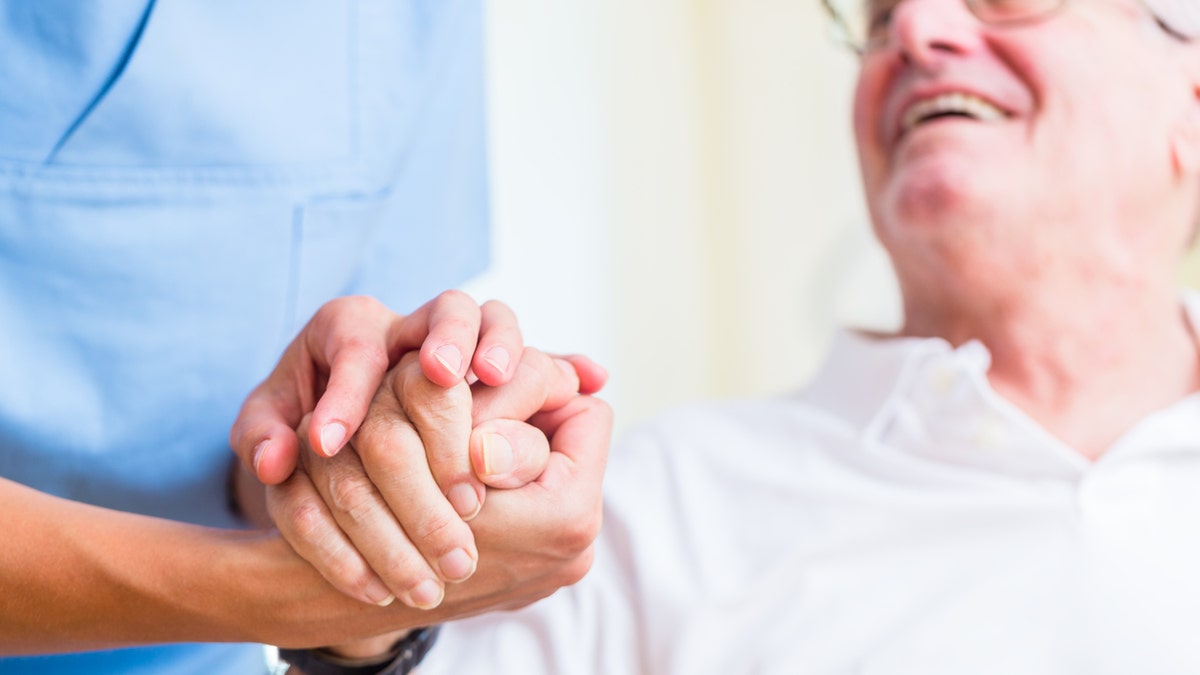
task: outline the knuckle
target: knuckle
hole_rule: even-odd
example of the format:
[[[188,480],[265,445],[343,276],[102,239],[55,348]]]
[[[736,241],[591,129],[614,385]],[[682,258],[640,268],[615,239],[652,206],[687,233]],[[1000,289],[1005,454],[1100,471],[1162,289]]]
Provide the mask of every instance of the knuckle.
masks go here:
[[[358,552],[345,538],[340,528],[321,509],[311,503],[293,506],[292,511],[291,528],[281,528],[285,538],[298,554],[310,563],[326,580],[339,589],[356,597],[365,597],[375,577],[374,572]]]
[[[398,400],[407,404],[414,400],[437,395],[440,388],[425,377],[420,364],[416,357],[409,353],[401,359],[399,367],[392,371],[393,384]]]
[[[599,508],[577,513],[573,515],[569,512],[560,524],[556,540],[562,553],[568,557],[573,557],[590,548],[598,535],[602,519]]]
[[[309,324],[317,324],[329,321],[348,309],[353,304],[353,300],[349,297],[339,297],[328,301],[320,306],[314,314]]]
[[[460,380],[454,384],[441,390],[441,395],[437,397],[437,401],[442,408],[455,411],[469,410],[472,403],[472,397],[470,388],[464,380]]]
[[[294,535],[288,540],[297,539],[301,542],[316,542],[325,537],[330,524],[326,516],[317,504],[308,500],[298,500],[289,505],[286,511],[286,518],[279,524],[286,535],[289,531]]]
[[[558,368],[556,360],[546,353],[531,347],[525,347],[521,357],[521,366],[525,370],[524,377],[528,378],[528,386],[540,391],[542,396],[548,396],[565,386],[564,380],[565,370]],[[578,390],[578,385],[573,388]]]
[[[375,495],[375,489],[368,479],[363,476],[350,474],[336,474],[328,479],[328,487],[332,506],[349,517],[355,522],[363,521],[376,504]]]
[[[471,296],[461,290],[455,289],[452,289],[441,292],[435,299],[435,303],[439,305],[447,304],[456,305],[468,305],[475,306],[475,302]]]
[[[478,317],[473,315],[469,318],[465,317],[459,313],[441,315],[437,321],[437,327],[442,331],[460,336],[465,335],[469,335],[474,336],[478,330]]]
[[[418,365],[413,366],[398,374],[402,401],[408,405],[440,402],[461,404],[470,400],[470,388],[464,381],[460,380],[449,386],[444,387],[433,383],[426,378]]]
[[[432,384],[422,376],[405,379],[405,388],[401,397],[405,409],[413,420],[420,424],[432,426],[445,424],[453,420],[468,420],[471,411],[472,399],[469,386],[462,379],[449,387],[442,388]]]
[[[348,319],[353,320],[377,316],[391,311],[375,298],[363,295],[351,295],[332,299],[320,306],[309,321],[309,327],[335,327]]]
[[[612,406],[606,401],[602,399],[594,398],[589,397],[588,401],[593,401],[592,405],[594,406],[596,410],[608,420],[612,420],[614,416],[614,412]]]
[[[523,352],[521,362],[522,378],[526,379],[531,387],[538,391],[549,391],[562,374],[550,356],[539,350],[530,347],[526,347]]]
[[[354,359],[364,363],[373,370],[381,373],[387,370],[390,364],[389,356],[383,344],[377,341],[370,341],[357,336],[348,338],[343,348],[348,353],[353,355]]]
[[[392,554],[380,563],[377,571],[390,588],[407,588],[426,578],[433,576],[433,572],[425,562],[417,556],[402,554]]]
[[[339,588],[359,596],[364,595],[373,577],[369,569],[354,550],[345,544],[340,535],[340,531],[319,506],[309,500],[291,505],[289,510],[290,518],[287,526],[280,529],[288,543],[329,582]]]
[[[455,540],[456,536],[456,525],[463,522],[456,516],[452,518],[447,515],[438,513],[422,519],[413,525],[410,533],[415,543],[422,548],[443,548],[446,544]]]
[[[388,448],[396,435],[396,427],[402,420],[392,403],[379,400],[378,395],[376,401],[371,404],[365,417],[359,426],[353,437],[352,442],[355,449],[364,459],[378,448]]]
[[[522,364],[544,377],[550,372],[553,365],[551,357],[545,353],[533,347],[525,347],[522,353]]]
[[[590,546],[578,556],[563,566],[557,580],[560,586],[568,586],[577,583],[583,579],[590,570],[594,560],[594,550]]]
[[[515,312],[504,302],[493,299],[487,301],[480,306],[481,315],[488,317],[493,324],[493,329],[498,328],[504,331],[504,335],[514,338],[519,338],[521,334],[518,326],[518,322]]]
[[[334,586],[357,597],[365,597],[375,577],[374,573],[361,560],[358,556],[346,550],[330,553],[317,567],[322,576]]]
[[[401,379],[411,376],[412,374],[421,372],[420,359],[420,353],[415,350],[410,350],[402,354],[396,366],[390,374],[393,379]]]
[[[514,314],[510,306],[506,303],[497,299],[490,299],[481,304],[481,310],[500,312],[511,314]]]
[[[612,406],[607,402],[601,399],[590,396],[585,396],[578,398],[585,409],[589,408],[595,414],[597,423],[601,425],[606,429],[611,429],[613,423],[615,418]]]
[[[380,302],[371,296],[361,295],[340,296],[327,302],[317,311],[329,314],[352,313],[362,313],[378,311],[383,306]]]

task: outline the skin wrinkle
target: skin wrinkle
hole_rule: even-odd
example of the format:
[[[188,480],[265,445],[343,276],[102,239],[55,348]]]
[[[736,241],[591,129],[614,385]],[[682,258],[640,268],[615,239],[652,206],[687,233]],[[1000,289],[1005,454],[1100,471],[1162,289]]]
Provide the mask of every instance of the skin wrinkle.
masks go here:
[[[1135,4],[1072,3],[1049,19],[1017,28],[987,27],[972,19],[960,1],[902,3],[893,18],[892,43],[866,55],[856,97],[855,122],[868,201],[876,231],[895,264],[906,308],[905,335],[942,335],[955,344],[981,338],[994,355],[989,377],[998,391],[1088,457],[1098,456],[1125,427],[1120,422],[1195,389],[1199,375],[1192,333],[1180,318],[1174,275],[1197,212],[1196,175],[1181,173],[1175,147],[1196,109],[1195,86],[1181,87],[1184,58],[1195,59],[1195,46],[1184,46],[1161,30],[1131,30],[1130,22],[1155,26]],[[887,99],[925,82],[965,83],[1003,104],[1021,101],[1010,118],[995,125],[956,119],[923,125],[895,144],[886,143]],[[1099,58],[1079,59],[1089,43],[1109,46]],[[1130,391],[1118,400],[1099,395],[1115,389]],[[1140,326],[1158,327],[1157,332],[1139,334]]]

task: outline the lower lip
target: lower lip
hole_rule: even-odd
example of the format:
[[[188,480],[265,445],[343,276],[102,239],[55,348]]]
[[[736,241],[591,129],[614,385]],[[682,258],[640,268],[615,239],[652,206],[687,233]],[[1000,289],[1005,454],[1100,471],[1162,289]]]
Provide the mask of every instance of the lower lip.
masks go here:
[[[910,134],[920,129],[931,126],[937,126],[941,124],[956,122],[989,125],[997,122],[986,122],[973,118],[962,116],[951,116],[937,117],[918,123],[914,126],[901,132],[897,139],[900,140],[906,137]]]

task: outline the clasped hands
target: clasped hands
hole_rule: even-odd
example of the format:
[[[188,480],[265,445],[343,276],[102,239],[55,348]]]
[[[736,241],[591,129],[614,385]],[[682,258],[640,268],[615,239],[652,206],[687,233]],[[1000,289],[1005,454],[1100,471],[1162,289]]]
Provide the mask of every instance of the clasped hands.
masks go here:
[[[524,345],[512,312],[500,302],[478,305],[466,295],[448,291],[407,317],[396,315],[371,298],[341,298],[323,306],[287,350],[275,370],[248,398],[231,433],[231,443],[243,462],[266,487],[266,511],[287,542],[336,589],[363,602],[387,607],[395,599],[410,607],[431,611],[427,623],[527,604],[581,578],[591,562],[591,546],[600,525],[600,487],[612,423],[610,408],[590,395],[604,385],[605,372],[585,357],[554,358]]]

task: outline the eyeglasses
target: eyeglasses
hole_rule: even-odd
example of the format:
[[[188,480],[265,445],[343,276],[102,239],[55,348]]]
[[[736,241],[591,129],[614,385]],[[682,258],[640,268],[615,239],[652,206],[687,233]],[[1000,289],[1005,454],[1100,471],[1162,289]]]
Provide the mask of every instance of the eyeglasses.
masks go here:
[[[892,14],[903,0],[821,0],[831,20],[836,37],[860,55],[883,46],[888,38]],[[1040,22],[1067,5],[1067,0],[963,0],[970,12],[983,23],[995,26],[1011,26]],[[1162,28],[1173,36],[1185,41],[1200,36],[1200,11],[1192,7],[1195,0],[1147,0],[1143,2]],[[1171,9],[1171,20],[1164,19],[1168,11],[1156,11],[1150,4],[1163,5]]]

